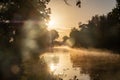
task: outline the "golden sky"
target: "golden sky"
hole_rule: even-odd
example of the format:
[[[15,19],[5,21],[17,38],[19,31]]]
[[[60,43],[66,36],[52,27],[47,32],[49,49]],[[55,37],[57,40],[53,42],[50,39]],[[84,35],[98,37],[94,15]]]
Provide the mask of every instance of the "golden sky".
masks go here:
[[[69,35],[69,33],[71,29],[71,28],[76,27],[78,26],[78,22],[87,23],[88,21],[89,19],[90,21],[91,17],[97,14],[99,15],[106,14],[112,10],[115,6],[116,1],[114,0],[82,0],[82,4],[81,6],[83,7],[79,8],[75,6],[76,1],[75,3],[76,0],[68,0],[68,1],[70,5],[71,6],[66,5],[63,0],[51,0],[51,1],[48,6],[49,7],[50,7],[52,12],[50,16],[51,16],[51,24],[52,22],[51,27],[53,29],[55,29],[59,32],[60,36],[61,39],[62,35]]]

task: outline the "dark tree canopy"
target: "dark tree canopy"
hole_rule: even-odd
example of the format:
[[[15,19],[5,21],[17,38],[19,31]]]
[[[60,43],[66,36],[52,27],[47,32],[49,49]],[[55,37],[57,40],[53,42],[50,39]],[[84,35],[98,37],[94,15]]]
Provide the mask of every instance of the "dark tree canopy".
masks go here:
[[[57,31],[55,30],[51,30],[49,33],[50,38],[51,42],[52,42],[59,37],[59,35]]]
[[[119,46],[120,42],[119,43],[120,39],[120,35],[119,37],[120,33],[120,0],[116,0],[117,3],[115,8],[110,12],[106,15],[97,16],[99,15],[93,16],[91,20],[89,20],[88,24],[80,24],[79,27],[80,29],[79,30],[74,28],[71,30],[70,37],[74,39],[75,41],[75,42],[74,46],[81,47],[91,47],[100,48],[104,48],[116,51],[120,51],[119,48],[120,50],[120,44]]]
[[[26,80],[30,80],[28,79],[33,77],[32,76],[36,74],[31,71],[29,74],[25,74],[25,72],[29,70],[33,69],[32,65],[33,65],[31,62],[33,59],[33,62],[39,58],[39,53],[36,51],[39,50],[44,49],[48,44],[48,32],[46,24],[49,20],[50,8],[46,8],[48,7],[46,6],[49,2],[51,0],[0,0],[0,46],[1,44],[0,49],[0,80],[19,80],[23,77],[22,76],[26,77]],[[30,54],[28,55],[32,58],[29,61],[31,64],[29,65],[24,64],[23,60],[26,52]],[[11,67],[15,65],[19,70],[15,73],[11,71]],[[28,65],[31,68],[31,69],[27,69]],[[39,72],[38,75],[40,76]],[[27,76],[22,75],[24,74]]]

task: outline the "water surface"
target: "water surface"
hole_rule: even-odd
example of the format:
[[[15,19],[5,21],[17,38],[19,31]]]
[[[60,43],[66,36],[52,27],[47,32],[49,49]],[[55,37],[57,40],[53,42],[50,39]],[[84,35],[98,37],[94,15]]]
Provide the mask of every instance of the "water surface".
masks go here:
[[[119,78],[120,72],[120,59],[119,55],[115,54],[113,54],[107,51],[103,51],[91,49],[72,49],[68,47],[54,47],[54,48],[40,56],[40,58],[44,58],[45,63],[48,65],[49,69],[49,71],[50,75],[55,76],[56,76],[55,80],[61,80],[59,79],[68,80],[120,80],[120,76]]]

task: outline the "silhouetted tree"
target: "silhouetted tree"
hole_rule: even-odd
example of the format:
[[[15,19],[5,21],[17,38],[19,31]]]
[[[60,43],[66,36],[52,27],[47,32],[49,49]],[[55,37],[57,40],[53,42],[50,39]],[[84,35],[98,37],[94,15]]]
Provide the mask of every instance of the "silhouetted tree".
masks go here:
[[[115,8],[110,12],[106,15],[97,16],[99,15],[93,16],[91,20],[89,20],[88,24],[79,24],[79,29],[75,29],[75,28],[71,30],[70,37],[74,39],[75,41],[75,45],[73,46],[81,47],[79,46],[86,47],[91,47],[100,48],[104,48],[116,51],[120,51],[119,49],[120,47],[118,44],[120,44],[120,35],[119,37],[120,33],[120,0],[116,0],[117,3]]]
[[[64,36],[63,39],[63,43],[64,43],[70,38],[68,36]]]
[[[38,46],[39,47],[37,48],[42,48],[43,44],[39,44],[39,46],[37,43],[39,40],[39,39],[43,41],[44,41],[45,44],[48,44],[45,42],[47,38],[42,36],[48,35],[47,32],[48,32],[46,28],[47,27],[45,24],[49,19],[50,8],[47,9],[46,5],[48,4],[50,0],[13,0],[1,0],[0,3],[0,45],[3,45],[1,46],[0,47],[0,63],[1,61],[0,70],[0,79],[3,80],[16,80],[20,79],[22,72],[23,74],[25,70],[23,69],[26,69],[22,67],[23,62],[23,54],[27,49],[28,51],[28,53],[36,53],[35,48],[36,47],[30,47],[34,45],[34,41],[33,43],[33,39],[35,41]],[[14,64],[16,69],[17,67],[18,71],[16,72],[12,71],[11,68],[14,68]],[[29,76],[30,78],[30,75],[26,74],[27,75],[26,78]],[[33,45],[31,45],[27,45],[32,43]],[[31,64],[31,68],[32,66],[34,64]],[[32,36],[35,35],[35,37]],[[22,49],[23,47],[24,49],[24,50]],[[35,59],[34,57],[33,61]],[[28,22],[31,21],[30,23]],[[37,54],[32,54],[35,55]],[[32,75],[32,70],[31,73]],[[38,55],[37,57],[39,57]],[[30,66],[29,64],[28,66]],[[38,35],[39,34],[41,35]],[[23,43],[24,42],[26,43]]]
[[[60,36],[59,35],[57,31],[55,30],[51,30],[49,33],[49,37],[50,45],[53,45],[55,40],[56,39]]]

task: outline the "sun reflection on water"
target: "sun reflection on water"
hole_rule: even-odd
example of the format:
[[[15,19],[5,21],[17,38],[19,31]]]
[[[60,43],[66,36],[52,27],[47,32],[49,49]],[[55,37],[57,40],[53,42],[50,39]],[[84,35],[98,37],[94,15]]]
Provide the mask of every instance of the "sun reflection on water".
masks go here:
[[[118,64],[120,59],[120,56],[115,54],[111,54],[110,52],[106,51],[99,50],[93,49],[77,49],[73,49],[66,47],[63,46],[59,47],[53,47],[54,51],[50,52],[47,52],[42,55],[41,58],[43,57],[45,62],[48,66],[49,67],[49,71],[48,73],[52,76],[56,78],[53,80],[84,80],[99,79],[104,78],[109,80],[113,80],[117,78],[118,80],[119,76],[119,71],[115,74],[115,76],[116,77],[110,76],[114,74],[114,69],[117,68],[119,70],[119,67],[120,65]],[[105,69],[105,75],[103,74]],[[54,79],[50,79],[48,80],[52,80]],[[109,66],[109,67],[107,66],[108,64]],[[102,71],[99,70],[103,69],[102,70]]]
[[[58,76],[56,77],[61,78],[65,80],[73,79],[74,76],[77,76],[78,79],[90,80],[89,75],[85,74],[87,75],[80,74],[80,68],[74,68],[72,63],[70,59],[70,55],[68,51],[68,53],[56,52],[58,53],[46,53],[42,56],[44,56],[44,59],[47,64],[48,65],[50,74],[53,75]]]
[[[50,71],[53,72],[57,69],[57,65],[56,65],[52,63],[48,66],[50,67]]]

